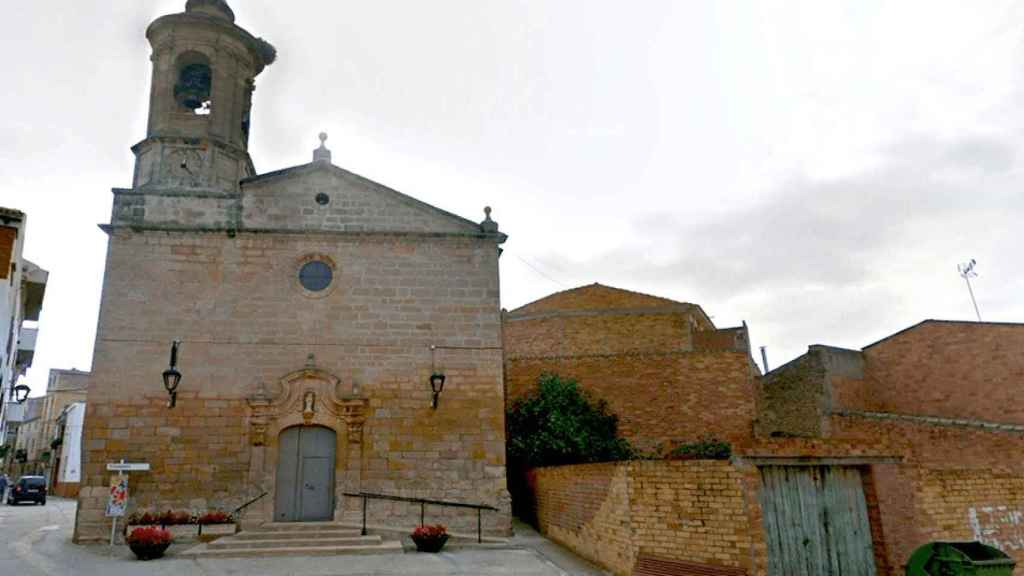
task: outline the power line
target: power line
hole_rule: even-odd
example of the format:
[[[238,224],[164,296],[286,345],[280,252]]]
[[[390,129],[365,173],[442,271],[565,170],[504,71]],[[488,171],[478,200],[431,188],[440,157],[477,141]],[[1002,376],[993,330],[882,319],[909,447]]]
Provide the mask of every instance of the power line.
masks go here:
[[[517,254],[514,254],[515,257],[521,261],[532,270],[544,278],[558,285],[563,288],[568,288],[567,285],[557,280],[545,273],[540,270],[532,264],[522,257]]]

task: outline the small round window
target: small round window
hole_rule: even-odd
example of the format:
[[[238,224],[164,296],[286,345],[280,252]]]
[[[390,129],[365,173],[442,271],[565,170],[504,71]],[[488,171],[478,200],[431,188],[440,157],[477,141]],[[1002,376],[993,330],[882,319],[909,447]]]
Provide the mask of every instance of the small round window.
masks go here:
[[[301,268],[299,272],[299,279],[302,286],[307,290],[311,292],[321,292],[329,287],[333,279],[333,269],[326,263],[319,260],[315,260],[306,263]]]

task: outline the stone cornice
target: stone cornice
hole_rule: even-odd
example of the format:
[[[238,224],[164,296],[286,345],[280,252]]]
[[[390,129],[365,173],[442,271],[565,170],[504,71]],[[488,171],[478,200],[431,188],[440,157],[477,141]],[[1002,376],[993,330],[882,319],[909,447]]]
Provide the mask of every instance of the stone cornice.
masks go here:
[[[97,226],[109,235],[118,231],[179,233],[202,234],[224,234],[231,236],[243,234],[271,234],[297,236],[325,236],[372,237],[477,239],[502,244],[508,236],[502,234],[447,232],[389,231],[383,230],[377,231],[316,230],[288,228],[264,228],[240,227],[236,228],[220,226],[201,227],[172,225],[134,224],[101,224]],[[195,194],[181,194],[184,196],[195,197]]]

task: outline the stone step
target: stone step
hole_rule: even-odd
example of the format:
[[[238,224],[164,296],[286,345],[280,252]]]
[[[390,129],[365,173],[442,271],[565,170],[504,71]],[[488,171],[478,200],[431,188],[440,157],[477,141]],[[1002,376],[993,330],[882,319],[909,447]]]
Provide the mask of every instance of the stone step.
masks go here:
[[[270,522],[262,524],[258,530],[265,531],[307,531],[343,529],[351,530],[354,527],[348,523],[333,521],[325,521],[323,522]]]
[[[346,529],[325,529],[305,531],[291,530],[269,530],[263,529],[244,531],[233,536],[236,539],[252,540],[265,539],[273,540],[286,539],[307,539],[328,538],[361,537],[360,530],[348,528]]]
[[[209,543],[207,547],[211,550],[236,549],[276,548],[287,547],[321,547],[342,546],[381,545],[382,539],[378,536],[330,538],[302,539],[251,539],[225,538]]]
[[[389,554],[405,552],[402,545],[396,541],[389,541],[378,544],[339,546],[320,546],[310,547],[284,546],[269,548],[235,549],[210,549],[207,544],[184,552],[179,557],[212,558],[232,558],[277,556],[319,556],[352,555]]]

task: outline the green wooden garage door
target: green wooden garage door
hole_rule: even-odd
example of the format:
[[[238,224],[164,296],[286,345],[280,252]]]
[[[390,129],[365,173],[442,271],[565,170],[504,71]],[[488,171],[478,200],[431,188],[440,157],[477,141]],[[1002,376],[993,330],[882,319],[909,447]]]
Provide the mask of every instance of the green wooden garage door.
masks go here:
[[[827,466],[766,466],[761,468],[762,489],[761,496],[768,549],[768,576],[875,576],[876,572],[861,471],[856,467]]]

